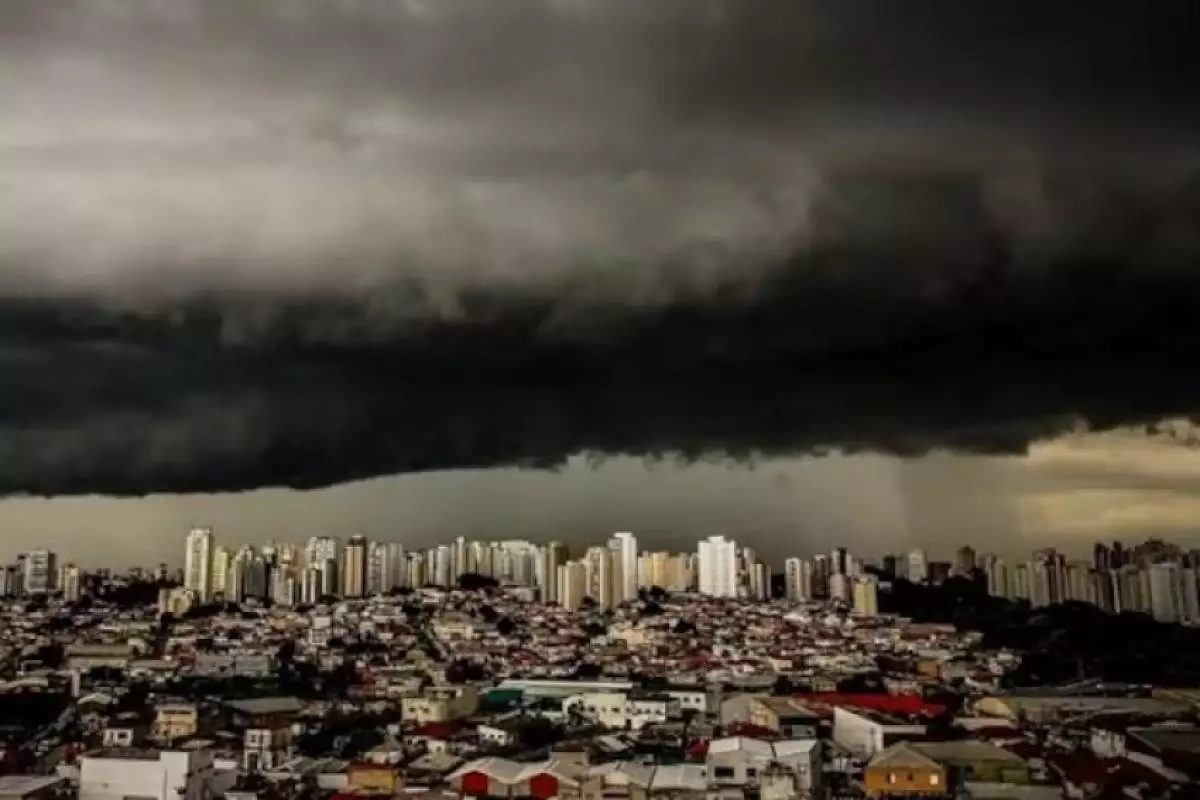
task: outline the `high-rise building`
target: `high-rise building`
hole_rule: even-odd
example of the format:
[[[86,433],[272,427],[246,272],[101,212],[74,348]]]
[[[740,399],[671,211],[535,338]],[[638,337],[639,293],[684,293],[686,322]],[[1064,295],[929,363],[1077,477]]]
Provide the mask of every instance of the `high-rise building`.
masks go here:
[[[1182,606],[1180,574],[1181,570],[1178,564],[1171,562],[1153,563],[1147,571],[1149,575],[1150,603],[1150,612],[1156,621],[1171,623],[1180,622]]]
[[[636,537],[630,532],[616,532],[609,542],[609,547],[619,553],[622,575],[619,602],[627,602],[637,597],[638,583],[638,551]]]
[[[425,564],[425,556],[420,552],[408,553],[407,568],[407,585],[413,589],[420,589],[426,585]]]
[[[581,561],[570,561],[559,566],[557,579],[558,589],[558,597],[557,602],[564,608],[571,610],[578,610],[581,606],[584,598],[588,595],[587,586],[588,572],[586,564]]]
[[[82,595],[82,574],[80,569],[73,564],[68,564],[59,571],[58,582],[59,589],[65,602],[78,602]]]
[[[271,573],[271,587],[270,596],[274,604],[286,607],[294,605],[302,597],[302,580],[298,580],[296,574],[290,566],[273,569]]]
[[[770,599],[770,576],[767,566],[761,562],[754,562],[749,569],[749,596],[755,600],[764,601]]]
[[[830,554],[830,575],[841,575],[848,574],[848,564],[849,554],[847,549],[843,547],[833,548]]]
[[[342,587],[342,594],[346,597],[363,597],[366,593],[366,583],[368,564],[368,543],[365,537],[356,534],[348,540],[343,552]]]
[[[976,551],[969,546],[963,546],[956,551],[954,565],[954,574],[965,576],[970,575],[974,570],[976,566]]]
[[[455,581],[454,571],[455,549],[449,545],[440,545],[431,551],[432,557],[432,567],[430,579],[433,584],[445,588],[450,587]]]
[[[558,541],[550,543],[539,551],[539,584],[540,596],[543,603],[554,603],[558,601],[559,587],[559,568],[569,560],[569,555],[567,547]]]
[[[793,557],[785,560],[785,598],[792,602],[804,602],[812,599],[812,565],[809,561]]]
[[[993,596],[1011,598],[1009,582],[1008,567],[1004,559],[989,554],[983,556],[981,560],[981,567],[986,577],[988,593]]]
[[[819,553],[812,557],[812,597],[822,599],[828,598],[830,594],[830,588],[831,566],[829,556]]]
[[[453,582],[457,582],[460,577],[468,571],[468,549],[465,537],[460,536],[455,539],[453,547],[451,570],[451,577]]]
[[[310,538],[305,547],[305,563],[310,566],[323,564],[328,560],[338,561],[341,555],[339,542],[336,537],[323,536]]]
[[[407,567],[405,550],[402,544],[398,542],[388,542],[386,546],[386,566],[385,591],[391,591],[395,589],[402,588],[407,585]]]
[[[492,577],[494,572],[493,559],[493,553],[492,549],[488,543],[477,541],[472,541],[469,546],[469,559],[473,565],[473,571],[481,575]]]
[[[610,609],[619,604],[624,585],[621,569],[622,561],[620,552],[608,547],[590,547],[584,557],[586,593],[601,609]]]
[[[928,570],[926,554],[924,550],[919,547],[910,551],[907,556],[907,568],[906,572],[909,581],[913,583],[920,583],[925,581],[928,577]]]
[[[372,596],[383,595],[387,590],[386,582],[388,571],[388,552],[387,547],[384,543],[371,541],[368,546],[366,581],[366,594]]]
[[[1180,583],[1181,621],[1190,625],[1200,624],[1200,568],[1189,566],[1181,569],[1179,575]]]
[[[214,545],[213,529],[206,527],[197,527],[188,532],[185,547],[185,573],[184,588],[194,593],[200,603],[208,603],[212,597],[212,557]]]
[[[639,557],[639,588],[649,589],[656,586],[670,592],[686,592],[692,583],[691,568],[687,554],[675,554],[663,551],[644,553]]]
[[[878,580],[875,575],[867,574],[857,576],[853,580],[853,609],[855,613],[872,616],[878,615]]]
[[[837,601],[845,603],[851,603],[853,598],[853,582],[850,577],[842,573],[834,573],[829,579],[828,599],[832,601]]]
[[[713,597],[737,598],[738,579],[737,560],[737,544],[721,536],[712,536],[699,543],[697,553],[697,565],[698,589],[701,594]]]
[[[213,597],[227,598],[230,594],[229,579],[229,574],[232,555],[226,547],[219,545],[214,545],[212,552],[211,585],[211,592]]]
[[[57,575],[57,558],[54,552],[44,549],[30,551],[25,555],[23,584],[25,595],[47,594],[51,593],[56,589],[55,582]]]

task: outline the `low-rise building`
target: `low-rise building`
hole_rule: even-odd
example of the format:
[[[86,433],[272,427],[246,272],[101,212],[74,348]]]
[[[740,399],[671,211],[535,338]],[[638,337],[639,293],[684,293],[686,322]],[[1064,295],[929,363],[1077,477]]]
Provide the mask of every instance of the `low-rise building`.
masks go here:
[[[868,798],[905,796],[912,797],[936,797],[948,795],[946,770],[940,763],[916,749],[908,741],[901,741],[875,753],[864,769],[864,789]]]
[[[421,725],[432,722],[445,722],[462,719],[474,713],[478,708],[479,702],[478,691],[474,686],[466,685],[432,686],[419,695],[403,698],[401,702],[403,721],[417,725]]]
[[[917,723],[912,723],[881,712],[837,707],[834,711],[834,717],[832,737],[835,742],[859,758],[868,759],[900,740],[924,736],[927,726]]]
[[[212,751],[199,749],[170,751],[110,749],[97,751],[84,755],[80,760],[80,777],[79,800],[126,800],[130,798],[149,800],[207,800],[220,788],[213,767]]]
[[[750,723],[773,731],[787,738],[802,739],[816,738],[820,724],[820,717],[800,701],[787,697],[771,697],[754,697],[749,701],[748,719]]]

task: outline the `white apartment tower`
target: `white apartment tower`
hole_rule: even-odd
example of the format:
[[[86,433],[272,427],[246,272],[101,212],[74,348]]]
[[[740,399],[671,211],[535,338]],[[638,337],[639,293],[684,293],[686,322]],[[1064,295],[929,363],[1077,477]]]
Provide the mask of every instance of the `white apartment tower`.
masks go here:
[[[878,615],[878,581],[875,575],[863,574],[854,578],[853,591],[853,612],[864,615],[873,616]]]
[[[812,599],[812,562],[795,557],[785,560],[785,597],[792,602],[804,602]]]
[[[928,576],[928,566],[925,550],[917,548],[910,551],[907,556],[907,574],[909,582],[920,583],[926,580]]]
[[[638,551],[636,537],[630,532],[616,532],[609,542],[609,547],[619,553],[619,559],[621,566],[621,578],[620,585],[621,595],[617,602],[629,601],[637,597],[638,585]]]
[[[207,527],[198,527],[190,530],[186,538],[185,553],[184,588],[194,593],[200,603],[209,603],[212,597],[213,585],[212,576],[214,537],[212,529]]]
[[[737,544],[720,536],[712,536],[698,543],[697,558],[698,591],[702,594],[714,597],[736,598],[738,589]]]

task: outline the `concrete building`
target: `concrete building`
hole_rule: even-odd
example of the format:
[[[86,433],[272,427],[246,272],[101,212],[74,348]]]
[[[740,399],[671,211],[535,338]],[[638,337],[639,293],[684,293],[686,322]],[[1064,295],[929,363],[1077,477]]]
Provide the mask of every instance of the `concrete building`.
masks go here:
[[[821,750],[819,741],[814,738],[785,740],[770,742],[748,737],[717,738],[709,743],[706,755],[706,764],[709,780],[715,789],[739,786],[759,786],[772,766],[784,767],[791,775],[793,785],[799,797],[820,796],[821,782]]]
[[[363,597],[366,593],[366,583],[368,568],[368,543],[364,536],[352,536],[347,542],[344,551],[342,570],[342,594],[347,597]]]
[[[785,598],[792,602],[804,602],[813,599],[813,569],[811,561],[793,557],[785,561]]]
[[[853,609],[855,613],[870,616],[874,616],[879,613],[878,604],[878,580],[875,575],[863,574],[854,578],[853,589]]]
[[[944,767],[935,760],[915,749],[910,742],[901,741],[873,755],[864,770],[864,788],[868,798],[897,797],[936,797],[949,795],[947,775]]]
[[[620,588],[620,598],[617,602],[627,602],[636,598],[639,583],[637,538],[630,532],[616,532],[609,542],[609,547],[617,553],[621,569]]]
[[[65,602],[77,602],[82,596],[82,571],[72,563],[60,569],[57,584]]]
[[[928,576],[928,563],[925,550],[917,548],[910,551],[907,556],[907,576],[909,581],[915,583],[920,583],[925,581]]]
[[[864,709],[837,707],[834,711],[834,719],[832,737],[835,742],[859,758],[870,758],[901,739],[925,735],[926,727],[922,724],[911,723],[885,714]]]
[[[698,590],[702,594],[714,597],[736,598],[738,593],[737,544],[722,536],[713,536],[699,543],[697,551],[697,568]]]
[[[200,527],[191,529],[187,535],[185,547],[184,588],[191,590],[202,604],[210,602],[212,598],[212,560],[214,544],[214,536],[211,528]]]
[[[57,574],[57,557],[54,552],[44,549],[29,551],[25,556],[23,585],[25,594],[29,595],[40,594],[49,594],[55,591]]]
[[[143,798],[147,800],[205,800],[224,790],[214,770],[211,750],[198,748],[191,750],[148,751],[119,749],[100,750],[84,755],[80,760],[79,800],[126,800],[130,798]]]
[[[799,700],[787,697],[762,696],[750,698],[748,708],[748,723],[768,729],[782,736],[793,739],[812,739],[818,735],[820,724],[819,716]]]

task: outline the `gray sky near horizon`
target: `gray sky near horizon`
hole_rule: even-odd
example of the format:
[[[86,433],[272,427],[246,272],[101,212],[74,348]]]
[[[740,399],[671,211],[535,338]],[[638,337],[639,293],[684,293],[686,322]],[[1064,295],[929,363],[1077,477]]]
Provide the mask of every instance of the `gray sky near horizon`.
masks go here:
[[[1185,546],[1200,546],[1200,452],[1186,443],[1190,426],[1180,425],[1173,436],[1124,429],[1102,433],[1079,433],[1034,444],[1026,456],[958,455],[940,452],[911,460],[874,454],[765,459],[751,464],[717,460],[688,463],[666,460],[572,457],[561,470],[505,469],[449,471],[384,477],[310,491],[268,489],[231,494],[153,495],[141,498],[74,497],[49,499],[13,498],[0,501],[1,558],[36,546],[55,548],[62,558],[90,566],[120,567],[181,560],[183,534],[191,524],[212,525],[223,542],[238,544],[357,533],[423,547],[460,535],[476,538],[527,537],[536,541],[561,540],[576,550],[602,540],[613,530],[633,530],[644,549],[692,549],[697,538],[721,532],[753,547],[776,566],[788,555],[804,555],[842,545],[869,558],[918,546],[947,559],[960,544],[1017,558],[1038,547],[1054,546],[1083,557],[1095,539],[1165,537]]]

